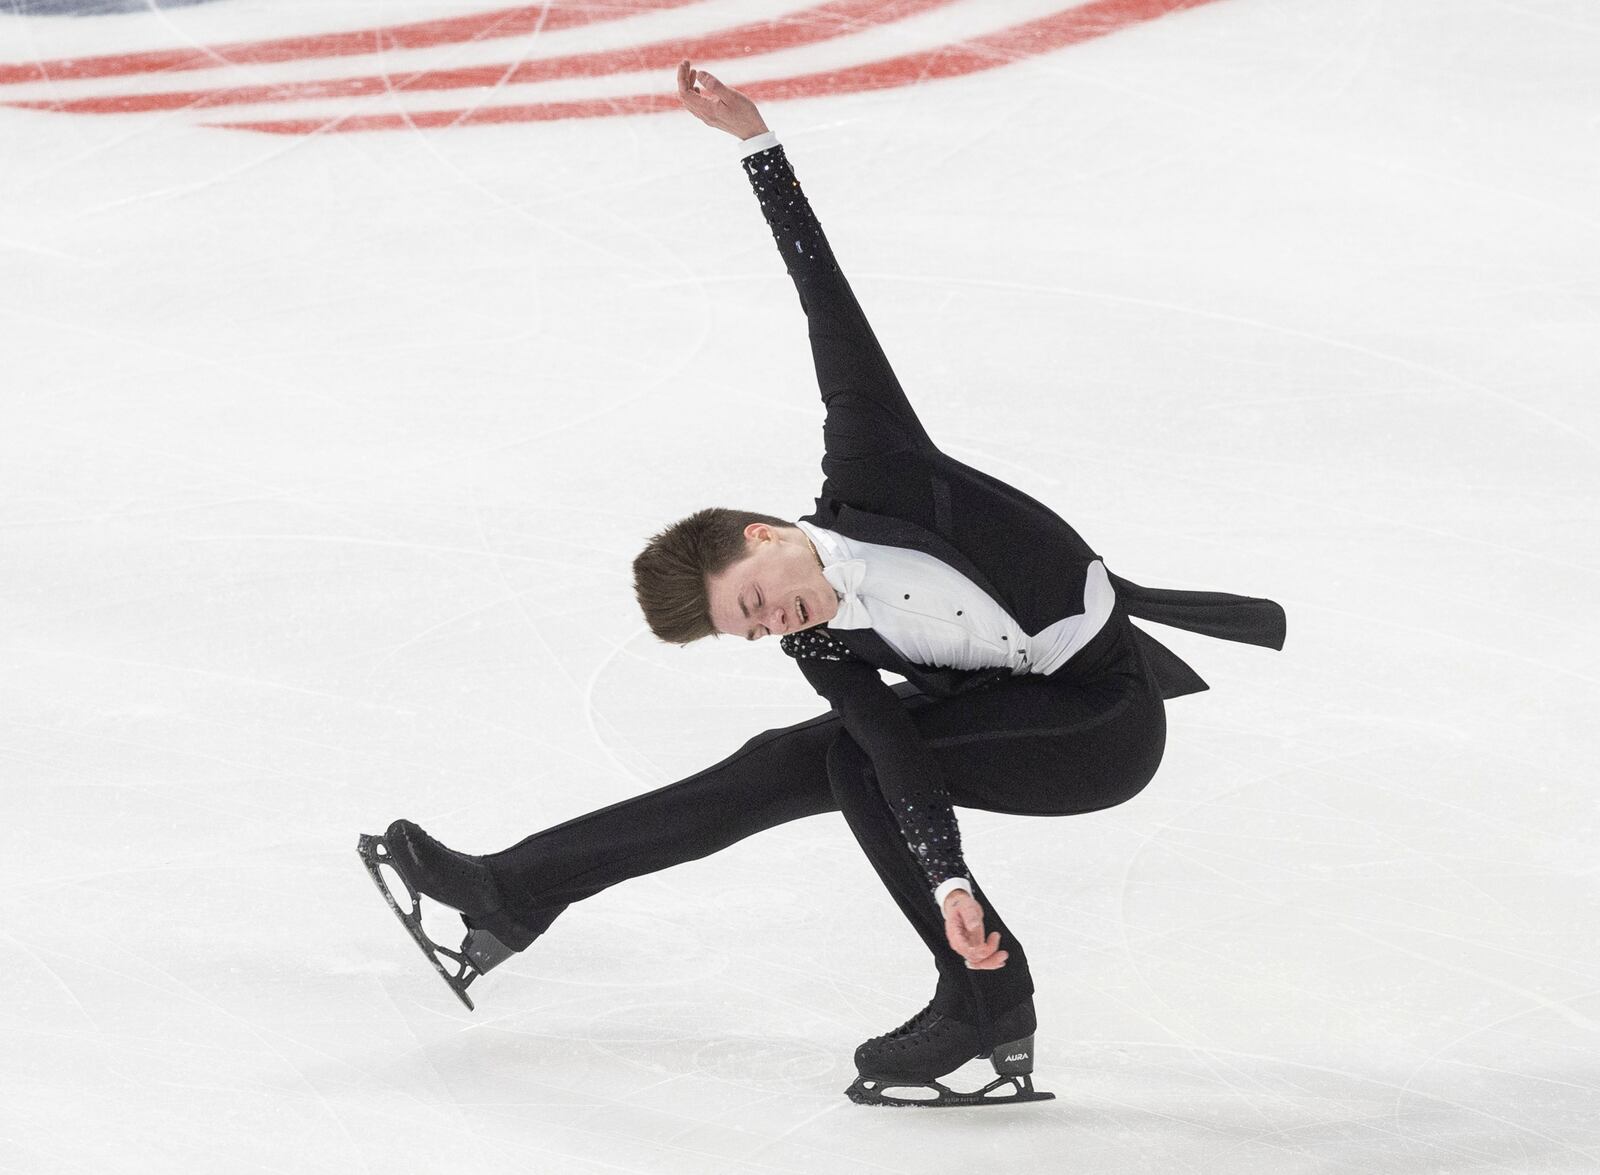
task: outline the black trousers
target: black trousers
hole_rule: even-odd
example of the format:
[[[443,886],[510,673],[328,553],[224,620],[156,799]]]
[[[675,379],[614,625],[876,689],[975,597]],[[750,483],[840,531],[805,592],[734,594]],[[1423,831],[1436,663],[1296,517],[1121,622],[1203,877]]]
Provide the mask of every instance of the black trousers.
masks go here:
[[[1026,951],[974,877],[974,895],[985,909],[985,932],[998,930],[1010,958],[994,971],[971,970],[946,941],[942,913],[877,784],[869,760],[832,710],[802,723],[758,734],[721,762],[680,781],[569,820],[486,857],[509,900],[507,914],[540,933],[569,905],[626,879],[701,858],[765,829],[821,813],[839,810],[892,897],[931,951],[939,975],[934,1006],[959,1016],[995,1017],[1034,992]],[[894,688],[942,769],[954,805],[1016,815],[1067,815],[1104,809],[1132,798],[1154,775],[1164,750],[1166,725],[1163,700],[1119,610],[1099,637],[1056,675],[1013,677],[991,687],[952,698],[931,698],[904,682]],[[984,862],[968,859],[975,874]]]

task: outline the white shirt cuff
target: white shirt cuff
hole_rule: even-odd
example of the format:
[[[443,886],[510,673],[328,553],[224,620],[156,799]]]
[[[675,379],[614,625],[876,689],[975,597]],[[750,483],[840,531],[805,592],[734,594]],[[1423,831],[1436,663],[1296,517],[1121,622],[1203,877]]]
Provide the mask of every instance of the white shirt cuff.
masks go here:
[[[776,146],[778,142],[776,134],[769,130],[745,140],[741,141],[741,159]]]
[[[953,890],[961,889],[971,893],[971,886],[968,880],[962,877],[952,877],[940,884],[935,890],[933,895],[935,904],[942,910],[944,900]]]

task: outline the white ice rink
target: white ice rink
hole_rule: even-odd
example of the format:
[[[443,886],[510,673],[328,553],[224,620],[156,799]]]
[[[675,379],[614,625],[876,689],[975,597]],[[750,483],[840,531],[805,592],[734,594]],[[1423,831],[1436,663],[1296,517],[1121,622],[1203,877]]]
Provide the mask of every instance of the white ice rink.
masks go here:
[[[1217,0],[952,78],[762,104],[934,440],[1060,510],[1122,575],[1144,583],[1272,596],[1290,617],[1282,654],[1155,628],[1213,687],[1169,704],[1169,748],[1156,780],[1128,805],[1063,821],[962,813],[968,861],[1027,944],[1039,990],[1039,1105],[932,1113],[850,1105],[854,1045],[909,1018],[933,991],[927,956],[836,815],[810,818],[572,906],[532,948],[475,984],[476,1014],[459,1006],[380,902],[353,847],[400,815],[475,853],[688,774],[822,707],[775,642],[662,646],[643,627],[629,564],[652,531],[705,504],[804,515],[820,485],[820,407],[800,308],[728,138],[679,111],[419,128],[415,112],[671,92],[671,69],[234,105],[104,113],[49,108],[76,99],[531,61],[698,35],[811,7],[808,0],[708,0],[425,49],[375,42],[363,56],[84,78],[61,62],[472,15],[468,0],[242,0],[75,19],[0,0],[0,1171],[23,1173],[404,1172],[701,1175],[1600,1172],[1600,117],[1600,5],[1591,0]],[[878,61],[1041,18],[1073,0],[956,0],[805,45],[696,61],[737,85]],[[289,112],[335,125],[285,136],[208,125]],[[337,119],[399,115],[400,129],[345,134]]]

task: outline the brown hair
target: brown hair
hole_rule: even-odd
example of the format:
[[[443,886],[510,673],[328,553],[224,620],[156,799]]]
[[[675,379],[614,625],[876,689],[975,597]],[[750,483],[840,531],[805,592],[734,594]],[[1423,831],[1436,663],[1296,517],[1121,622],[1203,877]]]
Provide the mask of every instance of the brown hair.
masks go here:
[[[633,563],[635,594],[650,629],[661,641],[682,645],[719,633],[711,617],[707,578],[720,573],[748,552],[743,531],[751,522],[791,529],[795,522],[760,513],[713,507],[696,512],[653,536]]]

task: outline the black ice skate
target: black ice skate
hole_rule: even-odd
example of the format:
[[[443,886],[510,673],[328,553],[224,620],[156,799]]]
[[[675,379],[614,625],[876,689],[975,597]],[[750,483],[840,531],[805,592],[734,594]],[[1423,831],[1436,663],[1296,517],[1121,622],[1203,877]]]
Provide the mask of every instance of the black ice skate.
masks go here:
[[[896,1030],[863,1043],[856,1051],[858,1077],[845,1092],[857,1104],[935,1107],[994,1105],[1053,1099],[1054,1093],[1034,1091],[1031,1079],[1036,1021],[1031,998],[999,1018],[993,1032],[1004,1041],[986,1050],[978,1027],[933,1010],[932,1004]],[[976,1057],[989,1058],[998,1076],[976,1092],[959,1092],[936,1080]],[[895,1089],[932,1090],[934,1097],[899,1097],[885,1091]],[[1009,1086],[1009,1094],[992,1092]]]
[[[466,990],[473,980],[531,943],[535,935],[500,914],[503,899],[488,867],[474,858],[447,849],[410,821],[396,820],[382,837],[363,834],[358,838],[358,851],[368,872],[391,908],[437,971],[469,1010],[475,1007]],[[433,942],[421,925],[419,892],[460,911],[468,931],[458,951]],[[380,865],[390,865],[407,888],[410,910],[403,910],[381,874]]]

